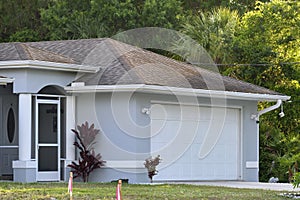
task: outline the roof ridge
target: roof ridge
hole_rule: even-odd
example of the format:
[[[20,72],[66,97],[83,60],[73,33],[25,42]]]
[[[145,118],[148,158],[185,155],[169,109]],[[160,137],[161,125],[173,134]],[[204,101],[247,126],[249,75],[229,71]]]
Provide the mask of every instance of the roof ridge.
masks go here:
[[[38,48],[34,47],[29,44],[29,45],[22,43],[24,44],[20,44],[25,48],[27,52],[33,60],[40,60],[39,58],[40,56],[45,57],[48,59],[43,61],[57,62],[58,61],[64,63],[72,63],[72,64],[76,63],[73,59],[62,55],[57,53],[53,52]],[[34,54],[38,52],[38,53],[42,53],[42,55],[36,55]],[[54,57],[51,57],[52,56]]]
[[[29,57],[30,59],[31,57],[30,61],[32,59],[33,61],[33,57],[30,51],[29,50],[27,45],[23,43],[21,43],[20,46],[22,46],[23,50],[26,52]]]
[[[25,45],[26,44],[22,43],[16,42],[17,43],[13,43],[13,45],[17,52],[20,59],[23,60],[23,59],[28,60],[30,57],[31,59],[31,57],[28,51],[26,50]]]
[[[144,83],[146,82],[144,78],[138,74],[135,70],[131,70],[135,68],[130,67],[130,63],[128,59],[126,59],[123,55],[134,50],[140,49],[143,50],[142,48],[138,47],[128,44],[124,43],[120,41],[109,38],[105,38],[105,39],[102,41],[106,43],[106,42],[110,44],[108,45],[107,45],[112,52],[113,52],[117,59],[127,72],[129,72],[130,71],[131,73],[131,75],[135,75],[135,77],[139,79],[139,81],[143,82]],[[113,43],[117,43],[122,45],[123,46],[127,46],[132,48],[124,53],[121,49],[116,48]],[[134,71],[134,74],[132,74],[133,73]]]

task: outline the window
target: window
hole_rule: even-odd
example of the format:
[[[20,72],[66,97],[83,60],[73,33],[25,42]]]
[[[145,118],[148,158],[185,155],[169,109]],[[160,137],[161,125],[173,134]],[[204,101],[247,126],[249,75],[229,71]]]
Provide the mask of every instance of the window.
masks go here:
[[[8,112],[7,121],[7,134],[9,142],[12,143],[15,135],[15,117],[14,112],[12,108],[10,108]]]

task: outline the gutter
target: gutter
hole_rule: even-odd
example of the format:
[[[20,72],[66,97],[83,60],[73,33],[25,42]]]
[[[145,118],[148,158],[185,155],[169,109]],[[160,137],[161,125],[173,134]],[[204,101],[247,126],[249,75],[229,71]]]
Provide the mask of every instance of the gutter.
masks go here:
[[[61,71],[74,72],[91,73],[95,73],[99,71],[100,67],[96,66],[92,66],[76,64],[64,63],[51,62],[47,61],[31,60],[15,60],[11,61],[0,61],[0,69],[37,69],[48,70]]]
[[[181,88],[165,86],[147,85],[143,84],[121,85],[95,85],[87,86],[83,83],[72,83],[72,85],[64,88],[68,93],[78,94],[83,93],[90,93],[113,92],[136,92],[149,93],[164,94],[168,94],[186,96],[195,96],[212,98],[229,99],[245,100],[266,101],[279,101],[277,100],[285,101],[290,99],[290,96],[280,95],[264,94],[246,93],[240,92],[222,91],[210,90],[187,88]]]
[[[257,114],[253,114],[251,115],[251,119],[256,120],[257,124],[259,121],[259,117],[264,114],[271,111],[276,109],[279,108],[282,104],[282,100],[280,99],[278,99],[275,105],[271,106],[259,111]]]
[[[258,113],[259,116],[271,111],[276,109],[280,107],[279,106],[282,104],[282,100],[279,99],[275,105],[271,106],[260,111]]]

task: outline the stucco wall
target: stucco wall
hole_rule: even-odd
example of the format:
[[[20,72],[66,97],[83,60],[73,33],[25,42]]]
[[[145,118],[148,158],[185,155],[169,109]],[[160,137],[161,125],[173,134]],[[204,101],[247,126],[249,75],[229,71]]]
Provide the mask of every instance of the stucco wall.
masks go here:
[[[13,78],[15,79],[13,85],[14,85],[13,90],[14,93],[38,93],[39,90],[46,86],[51,85],[55,85],[59,86],[64,87],[71,83],[74,79],[76,77],[76,73],[74,72],[68,72],[48,70],[28,69],[2,69],[4,70],[0,70],[0,75],[8,77]]]
[[[194,98],[178,96],[137,93],[97,93],[81,94],[76,97],[76,123],[80,124],[86,121],[95,124],[97,128],[101,129],[102,133],[97,137],[96,151],[101,153],[104,160],[107,160],[107,167],[96,171],[92,176],[94,181],[108,181],[120,178],[129,178],[131,182],[148,182],[147,178],[146,171],[143,167],[143,162],[150,154],[150,116],[142,112],[142,108],[150,108],[151,101],[178,102],[192,104],[199,104],[203,105],[218,104],[222,106],[236,107],[241,109],[241,138],[241,146],[242,150],[241,157],[241,179],[247,181],[258,181],[258,168],[246,168],[246,161],[254,162],[258,161],[257,130],[257,125],[255,121],[250,119],[250,115],[256,112],[257,107],[256,102],[250,101],[229,100],[217,102],[208,98]],[[132,174],[132,172],[139,172],[139,174]],[[128,163],[125,161],[133,161]]]

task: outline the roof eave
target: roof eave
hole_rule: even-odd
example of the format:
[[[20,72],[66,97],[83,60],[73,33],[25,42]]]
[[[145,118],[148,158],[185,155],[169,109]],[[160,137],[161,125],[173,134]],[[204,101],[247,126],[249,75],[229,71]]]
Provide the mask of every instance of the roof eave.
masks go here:
[[[33,69],[51,70],[58,71],[75,72],[90,73],[96,73],[99,69],[100,67],[84,65],[73,64],[65,63],[50,62],[46,61],[30,60],[13,60],[11,61],[0,61],[0,69],[20,69],[24,68]]]
[[[89,93],[112,92],[139,92],[148,93],[165,94],[169,94],[183,96],[191,96],[215,98],[221,98],[242,100],[265,101],[275,101],[279,100],[286,101],[290,99],[290,96],[281,95],[265,94],[248,93],[227,91],[208,90],[202,89],[185,88],[181,88],[165,86],[161,86],[141,84],[125,85],[98,85],[86,86],[75,84],[77,85],[65,87],[65,90],[69,93]]]

